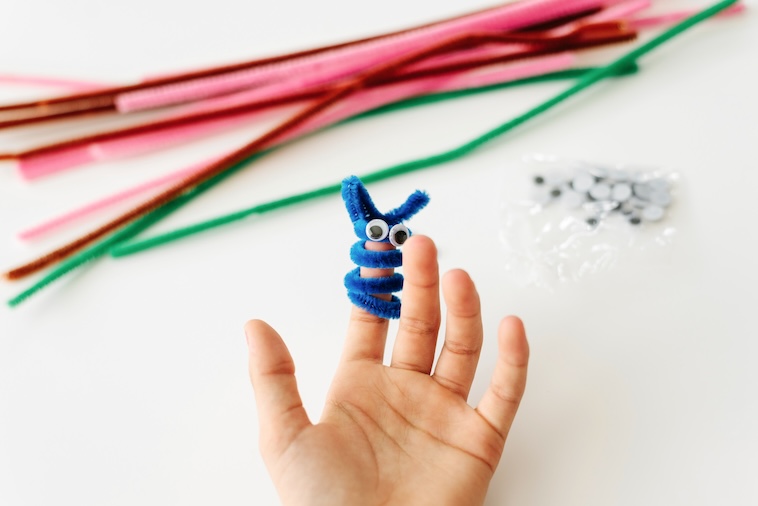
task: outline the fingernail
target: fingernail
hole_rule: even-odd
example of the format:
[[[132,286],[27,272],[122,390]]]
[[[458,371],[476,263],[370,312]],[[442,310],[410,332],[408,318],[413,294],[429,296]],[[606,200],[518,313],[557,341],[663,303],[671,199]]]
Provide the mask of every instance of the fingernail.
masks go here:
[[[253,339],[251,335],[246,331],[245,334],[247,344],[249,351],[253,352]]]

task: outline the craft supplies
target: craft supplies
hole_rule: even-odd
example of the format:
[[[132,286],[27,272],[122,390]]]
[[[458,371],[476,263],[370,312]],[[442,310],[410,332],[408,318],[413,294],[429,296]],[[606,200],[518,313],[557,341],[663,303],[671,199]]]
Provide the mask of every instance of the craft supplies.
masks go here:
[[[28,179],[33,179],[75,166],[141,153],[188,141],[200,136],[248,122],[269,105],[283,105],[244,102],[238,106],[238,97],[224,97],[225,105],[221,107],[195,111],[190,114],[182,114],[149,124],[82,137],[28,150],[17,154],[21,174]],[[554,55],[527,60],[505,67],[480,72],[421,78],[364,90],[351,97],[340,107],[344,111],[354,111],[361,112],[410,97],[437,92],[471,88],[506,82],[568,68],[577,60],[571,52]],[[338,116],[354,115],[344,112]]]
[[[672,38],[730,5],[728,0],[715,5],[677,25],[604,67],[596,69],[581,77],[575,85],[526,112],[462,145],[447,151],[396,165],[360,176],[361,180],[367,183],[377,181],[440,164],[463,157],[482,145],[502,135],[560,103],[586,88],[636,63],[639,58]],[[332,184],[315,190],[254,206],[143,240],[120,246],[114,249],[115,256],[123,256],[152,248],[211,229],[241,220],[250,216],[338,192],[340,188],[339,184]]]
[[[399,249],[407,240],[411,236],[411,232],[404,223],[428,204],[429,198],[425,193],[417,190],[401,206],[384,214],[378,211],[365,187],[358,177],[352,176],[343,181],[341,185],[341,194],[358,240],[350,250],[351,259],[359,266],[347,274],[344,280],[350,300],[357,306],[381,318],[395,319],[400,317],[401,300],[392,293],[402,290],[403,276],[397,272],[377,277],[361,277],[361,268],[382,269],[394,269],[402,266],[402,253]],[[366,243],[383,243],[388,249],[366,249]]]
[[[674,199],[678,174],[656,168],[566,159],[549,155],[532,155],[525,158],[521,169],[528,174],[523,185],[511,185],[504,193],[500,237],[505,253],[504,266],[515,282],[552,288],[556,282],[577,281],[604,271],[617,264],[618,258],[631,254],[643,254],[652,248],[670,244],[676,235],[675,221],[669,216],[671,207],[675,207]]]
[[[332,84],[323,94],[312,100],[301,112],[260,138],[184,179],[126,214],[87,235],[37,260],[8,273],[8,278],[17,278],[62,260],[100,238],[108,238],[63,264],[26,292],[16,303],[68,270],[115,247],[148,226],[152,216],[156,219],[189,201],[193,194],[205,191],[222,178],[239,169],[251,156],[288,139],[288,135],[307,133],[308,124],[314,125],[331,115],[337,122],[346,118],[330,111],[336,105],[345,103],[360,92],[373,86],[385,86],[393,76],[410,75],[415,79],[440,74],[441,68],[448,73],[494,63],[500,58],[512,58],[513,51],[482,57],[475,45],[494,42],[500,34],[463,35],[391,61],[375,69]],[[481,145],[518,126],[606,77],[629,71],[639,57],[695,24],[735,4],[737,0],[721,2],[699,13],[612,63],[586,74],[572,87],[524,114],[455,149],[373,173],[365,181],[377,180],[440,163],[466,155]],[[122,87],[118,92],[109,91],[55,101],[45,101],[47,110],[42,113],[38,103],[0,108],[0,127],[85,111],[113,110],[117,94],[125,92]],[[531,55],[564,50],[567,42],[591,45],[597,41],[621,40],[634,36],[634,31],[626,31],[625,25],[609,23],[581,29],[579,38],[539,36],[526,44],[538,47]],[[194,231],[237,220],[250,214],[256,214],[338,191],[339,185],[330,186],[264,204],[190,228]],[[557,11],[546,17],[567,27],[574,19],[565,20],[565,16],[587,17],[589,2],[562,2],[575,8],[576,12]],[[516,4],[536,9],[550,2],[527,2]],[[453,54],[468,51],[477,56],[472,61]],[[613,193],[614,189],[601,187],[594,190],[595,194]],[[282,56],[278,61],[294,60],[301,56]],[[513,45],[515,37],[509,36],[502,39]],[[435,58],[444,65],[429,67]],[[268,65],[259,61],[247,68]],[[622,2],[600,2],[601,7]],[[655,213],[648,211],[647,217],[655,220]],[[420,93],[437,91],[428,87]],[[49,107],[53,102],[65,105]],[[320,52],[316,50],[307,54],[314,55]]]
[[[585,223],[592,227],[596,227],[606,219],[619,216],[632,225],[640,225],[643,221],[650,222],[661,221],[672,202],[671,188],[673,183],[673,177],[654,172],[629,169],[625,167],[606,167],[602,165],[575,161],[557,161],[551,163],[548,175],[541,172],[533,176],[532,202],[542,208],[559,204],[571,214],[578,210],[582,213]]]
[[[338,59],[364,58],[374,54],[382,57],[373,63],[384,63],[387,59],[418,50],[441,39],[480,29],[514,30],[590,12],[620,0],[529,0],[515,4],[511,3],[426,25],[392,33],[325,47],[191,72],[146,80],[139,84],[109,88],[92,92],[0,107],[0,128],[4,128],[87,114],[117,112],[117,98],[127,93],[150,89],[168,92],[164,87],[176,85],[181,90],[185,90],[205,78],[216,78],[223,75],[225,79],[238,72],[243,72],[253,69],[261,81],[282,79],[321,64],[325,60],[334,65]],[[225,93],[233,90],[226,87],[220,92]],[[202,97],[213,96],[203,92]],[[248,87],[255,82],[246,82]]]
[[[277,62],[220,78],[192,81],[166,87],[122,95],[116,100],[120,110],[135,110],[189,101],[194,99],[223,94],[242,88],[299,74],[319,72],[318,77],[325,82],[366,71],[375,66],[418,52],[436,44],[441,40],[454,39],[463,35],[480,31],[511,31],[599,8],[607,4],[618,3],[618,0],[539,0],[508,4],[481,12],[418,29],[348,47],[321,53],[316,56]]]
[[[341,81],[334,82],[293,78],[285,83],[275,82],[238,93],[195,103],[179,112],[154,122],[58,142],[0,156],[17,160],[22,174],[28,178],[40,177],[63,169],[119,155],[130,154],[124,145],[132,146],[135,152],[143,151],[146,144],[151,148],[185,137],[190,138],[210,132],[241,120],[246,121],[251,114],[275,107],[322,98],[329,94]],[[466,80],[475,78],[463,72],[540,55],[557,53],[630,40],[636,37],[636,32],[627,30],[617,22],[580,24],[568,31],[519,35],[480,32],[461,36],[444,49],[433,51],[420,60],[397,66],[394,71],[360,85],[368,89],[386,89],[398,84],[415,82],[432,78]],[[482,49],[465,49],[473,44],[486,47]],[[356,74],[348,74],[340,79],[349,79]],[[114,143],[118,148],[115,153],[110,148]],[[506,75],[503,80],[512,79]],[[458,58],[451,61],[450,56]]]
[[[464,35],[440,42],[419,52],[407,55],[360,74],[332,87],[328,94],[315,100],[298,113],[253,141],[197,172],[104,225],[77,239],[51,252],[23,265],[9,271],[4,275],[8,279],[20,279],[62,260],[86,246],[151,211],[169,202],[188,190],[239,163],[263,149],[271,147],[312,118],[316,118],[343,99],[394,74],[398,69],[459,47],[472,40],[472,36]],[[495,41],[501,37],[497,34],[482,34],[473,37],[474,40]],[[615,68],[605,72],[601,77],[614,74]],[[626,66],[626,62],[618,67]]]
[[[212,220],[190,228],[181,230],[165,236],[156,237],[159,241],[147,241],[128,244],[128,239],[135,236],[199,196],[268,152],[269,151],[254,156],[244,162],[196,187],[193,191],[185,194],[158,210],[137,221],[101,242],[71,257],[46,274],[43,278],[8,302],[9,306],[14,307],[20,304],[34,294],[69,272],[108,253],[115,257],[128,255],[146,249],[180,238],[187,234],[191,234],[238,220],[254,214],[261,214],[312,199],[339,192],[340,186],[329,187],[260,205],[235,215],[227,215],[216,221]],[[521,83],[506,83],[507,86],[557,79],[576,78],[595,70],[591,68],[567,71],[525,80]],[[466,91],[422,97],[393,105],[390,110],[457,97],[469,93]],[[637,65],[620,69],[617,75],[624,75],[637,72]],[[385,111],[375,110],[371,114],[378,114]]]

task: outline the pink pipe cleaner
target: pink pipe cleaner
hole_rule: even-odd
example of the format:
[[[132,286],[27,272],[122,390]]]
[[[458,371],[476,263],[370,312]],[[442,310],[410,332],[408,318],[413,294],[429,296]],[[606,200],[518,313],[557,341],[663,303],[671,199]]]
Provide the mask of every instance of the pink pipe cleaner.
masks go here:
[[[245,121],[259,111],[253,111],[235,114],[229,117],[202,121],[157,132],[150,132],[132,135],[123,138],[106,140],[81,146],[75,146],[23,157],[16,163],[23,178],[31,180],[52,174],[65,169],[89,163],[152,151],[173,144],[178,144],[234,126]],[[230,96],[207,100],[191,106],[178,114],[169,118],[180,117],[191,112],[219,111],[248,103],[253,99],[274,98],[274,93],[296,91],[301,83],[293,83],[283,88],[269,87],[236,94]]]
[[[355,73],[354,59],[350,59],[350,64],[340,73],[334,69],[330,69],[328,74],[320,73],[303,75],[298,74],[286,80],[262,84],[254,89],[199,101],[182,109],[181,114],[210,111],[252,102],[265,101],[310,87],[320,86]],[[530,47],[522,44],[507,45],[508,49],[503,49],[503,44],[498,44],[489,49],[459,51],[450,55],[442,55],[425,60],[423,63],[409,66],[407,72],[483,57],[503,56],[516,53]],[[585,24],[626,18],[637,12],[650,6],[650,0],[630,0],[610,7],[594,15],[547,32],[556,35],[567,33]]]
[[[284,142],[369,110],[415,96],[436,92],[451,91],[511,81],[568,68],[576,62],[574,53],[561,53],[553,56],[534,59],[487,72],[460,73],[453,75],[439,76],[363,91],[338,104],[330,111],[305,123],[285,137]]]
[[[237,124],[254,113],[240,113],[230,118],[212,120],[157,133],[149,133],[126,138],[97,143],[89,146],[77,147],[66,150],[38,155],[22,159],[18,164],[23,176],[29,180],[51,174],[56,171],[90,162],[146,152],[172,144],[176,144],[211,133]],[[254,101],[271,99],[307,86],[317,85],[321,79],[308,77],[302,80],[293,80],[218,98],[201,101],[182,109],[180,113],[170,117],[176,117],[191,113],[220,110],[237,106]],[[493,45],[436,57],[409,67],[407,71],[421,70],[429,66],[452,63],[464,59],[504,56],[516,52],[527,46],[517,44],[503,46]],[[625,18],[649,6],[649,0],[626,0],[585,19],[553,30],[555,34],[572,30],[583,24],[606,21]],[[651,26],[674,20],[687,13],[672,13],[667,15],[659,16],[646,21],[645,26]],[[738,12],[742,9],[734,9]]]
[[[116,101],[118,110],[123,113],[191,101],[227,93],[300,75],[308,74],[325,80],[332,79],[339,75],[356,73],[379,63],[419,49],[437,41],[470,31],[499,30],[511,30],[556,19],[606,5],[620,3],[621,0],[536,0],[520,2],[409,32],[326,53],[268,65],[231,73],[122,94]]]
[[[107,87],[105,83],[98,83],[60,78],[45,77],[37,76],[28,76],[9,74],[0,74],[0,84],[9,84],[27,86],[39,86],[64,88],[73,91],[91,91]]]
[[[331,79],[325,80],[321,77],[313,78],[308,77],[289,79],[285,81],[268,84],[256,88],[218,97],[201,100],[190,104],[182,108],[178,114],[169,117],[180,117],[186,114],[216,111],[242,106],[252,103],[272,100],[313,87],[326,84],[332,81]],[[501,55],[517,53],[528,47],[524,45],[509,44],[507,50],[502,49],[503,45],[493,45],[493,50],[485,51],[474,49],[457,52],[453,55],[446,55],[430,58],[430,64],[411,64],[406,71],[397,72],[400,76],[408,72],[458,61],[466,61],[471,59],[494,54]]]
[[[636,29],[641,29],[654,27],[666,24],[672,24],[687,18],[697,12],[696,10],[685,10],[681,11],[655,16],[653,16],[629,20],[629,27]],[[746,6],[741,3],[732,6],[719,13],[717,17],[729,16],[739,14],[746,10]]]
[[[527,49],[529,45],[515,44],[499,44],[487,45],[477,48],[436,56],[409,66],[398,74],[400,75],[438,66],[453,64],[463,61],[468,61],[473,59],[502,57],[518,53]],[[579,21],[574,22],[546,32],[556,36],[567,34],[584,25],[625,19],[634,14],[651,6],[651,0],[630,0],[608,8],[596,14],[587,17]]]
[[[447,91],[477,87],[506,82],[569,68],[575,63],[576,57],[571,53],[563,53],[507,65],[485,72],[463,72],[456,75],[430,78],[362,92],[350,98],[330,112],[318,119],[303,125],[283,139],[280,144],[300,136],[368,110],[409,97],[434,91]],[[218,158],[174,172],[88,204],[18,233],[18,237],[24,240],[33,240],[123,201],[137,195],[182,179],[203,168]]]
[[[626,0],[618,4],[610,6],[595,14],[574,22],[549,31],[549,33],[556,35],[567,33],[585,24],[624,20],[637,13],[650,7],[652,4],[651,0]]]
[[[264,84],[253,89],[209,99],[202,100],[183,108],[180,114],[203,112],[238,106],[248,103],[269,100],[308,88],[325,84],[352,74],[354,69],[350,68],[341,74],[296,76],[287,80]],[[399,73],[399,75],[444,65],[481,58],[504,56],[515,54],[528,49],[528,45],[515,43],[506,45],[500,44],[459,51],[451,54],[435,56],[416,64],[411,65]],[[650,0],[625,1],[579,21],[548,31],[551,34],[558,35],[569,33],[583,25],[627,18],[651,5]]]
[[[16,236],[23,240],[33,240],[80,220],[97,212],[113,206],[130,198],[190,175],[218,159],[214,158],[188,168],[177,171],[108,196],[39,224],[19,232]]]
[[[231,117],[205,121],[173,128],[169,130],[139,134],[119,139],[113,139],[82,146],[76,146],[55,151],[21,158],[16,164],[21,176],[28,181],[51,175],[66,169],[95,162],[146,153],[173,145],[177,145],[233,127],[244,122],[255,113],[249,112]]]

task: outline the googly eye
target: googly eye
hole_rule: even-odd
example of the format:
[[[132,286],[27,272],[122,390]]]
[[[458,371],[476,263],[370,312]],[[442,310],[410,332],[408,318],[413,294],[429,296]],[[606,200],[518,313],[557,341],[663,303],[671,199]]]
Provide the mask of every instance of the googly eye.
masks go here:
[[[389,228],[386,222],[380,219],[372,219],[366,226],[366,236],[372,241],[376,241],[376,242],[384,240],[387,236],[389,232]]]
[[[397,247],[402,246],[407,240],[410,236],[410,231],[405,225],[401,224],[397,224],[392,227],[389,233],[389,239],[391,244]]]

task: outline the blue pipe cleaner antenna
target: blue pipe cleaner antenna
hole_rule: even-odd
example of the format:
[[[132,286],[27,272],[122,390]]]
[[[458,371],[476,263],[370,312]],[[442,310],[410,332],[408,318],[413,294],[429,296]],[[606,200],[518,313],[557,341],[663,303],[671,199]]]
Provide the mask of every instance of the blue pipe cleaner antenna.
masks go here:
[[[367,190],[358,177],[350,176],[342,181],[342,196],[356,234],[359,239],[350,250],[351,259],[359,266],[347,274],[344,280],[349,299],[357,306],[381,318],[400,318],[401,300],[393,292],[401,291],[403,284],[403,276],[397,272],[388,277],[364,278],[360,277],[360,267],[375,268],[396,268],[402,266],[402,254],[399,250],[375,251],[365,249],[365,241],[390,243],[397,248],[403,245],[412,234],[403,222],[411,218],[428,204],[429,198],[426,193],[417,190],[399,207],[383,214],[377,210]],[[393,294],[390,301],[375,296],[377,294]]]

